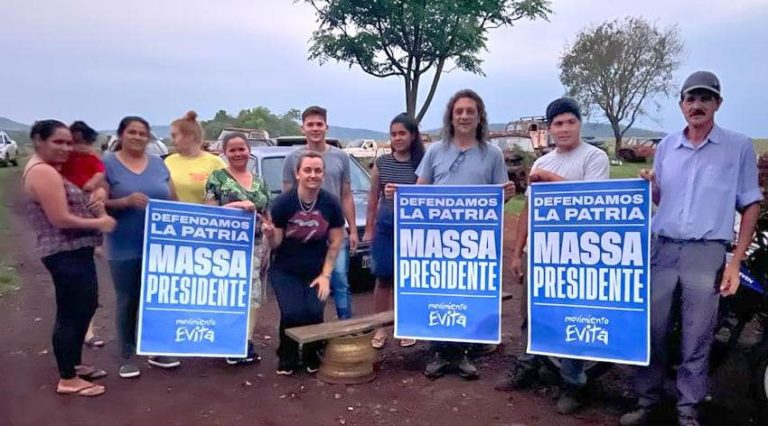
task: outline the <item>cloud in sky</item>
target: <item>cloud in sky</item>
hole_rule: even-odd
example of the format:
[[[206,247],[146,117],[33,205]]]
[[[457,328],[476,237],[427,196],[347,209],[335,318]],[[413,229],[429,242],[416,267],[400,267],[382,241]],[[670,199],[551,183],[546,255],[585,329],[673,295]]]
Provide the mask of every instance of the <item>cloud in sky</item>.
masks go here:
[[[25,0],[3,0],[4,22],[0,27],[0,47],[4,65],[0,67],[0,115],[29,123],[37,118],[86,119],[100,128],[112,128],[125,114],[139,114],[158,124],[167,123],[192,108],[203,117],[211,117],[219,108],[232,112],[262,104],[277,112],[318,103],[329,107],[331,124],[384,130],[390,118],[404,109],[404,89],[400,79],[377,79],[345,64],[329,63],[323,66],[307,59],[307,43],[316,25],[311,7],[288,0],[181,0],[89,1],[83,0],[30,2]],[[445,74],[423,126],[437,127],[446,99],[455,91],[469,86],[485,97],[492,122],[508,121],[523,115],[541,114],[549,101],[564,93],[557,66],[559,56],[581,28],[615,18],[640,14],[664,26],[677,24],[688,49],[685,61],[675,80],[679,84],[689,72],[701,68],[714,70],[721,77],[726,101],[717,120],[724,125],[755,136],[768,136],[768,127],[755,109],[760,107],[766,92],[764,79],[768,46],[768,3],[763,0],[724,2],[720,0],[647,0],[642,2],[602,0],[555,0],[550,21],[520,22],[514,27],[494,30],[489,34],[489,51],[483,54],[486,77],[457,72]],[[665,99],[653,120],[644,119],[639,126],[676,130],[682,123],[675,99]]]

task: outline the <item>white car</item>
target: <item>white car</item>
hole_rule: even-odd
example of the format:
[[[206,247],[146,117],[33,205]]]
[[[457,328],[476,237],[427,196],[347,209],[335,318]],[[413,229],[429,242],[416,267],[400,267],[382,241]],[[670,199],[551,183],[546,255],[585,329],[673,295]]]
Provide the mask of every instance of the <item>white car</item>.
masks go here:
[[[7,166],[9,165],[18,166],[18,146],[16,142],[4,131],[0,131],[0,166]]]

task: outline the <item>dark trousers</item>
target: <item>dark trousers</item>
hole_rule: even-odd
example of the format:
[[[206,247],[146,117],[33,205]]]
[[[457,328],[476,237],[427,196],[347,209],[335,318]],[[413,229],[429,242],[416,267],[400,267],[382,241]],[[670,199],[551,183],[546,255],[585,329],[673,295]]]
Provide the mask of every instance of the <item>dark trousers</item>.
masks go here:
[[[430,349],[434,352],[438,353],[446,359],[454,361],[459,359],[463,354],[472,350],[476,345],[469,343],[446,342],[436,341],[432,341],[430,344]]]
[[[57,309],[52,341],[61,380],[76,378],[75,367],[81,364],[81,352],[87,329],[98,303],[98,289],[96,271],[93,255],[94,251],[92,247],[87,247],[76,250],[61,252],[42,258],[42,262],[51,274],[55,288]]]
[[[719,290],[718,273],[724,265],[726,246],[718,242],[691,242],[673,241],[661,237],[653,241],[651,253],[651,362],[649,366],[638,370],[636,385],[640,405],[650,407],[660,402],[665,373],[668,361],[666,339],[670,326],[670,320],[675,291],[679,288],[680,296],[679,300],[681,321],[681,362],[677,370],[678,412],[685,415],[695,415],[699,404],[703,401],[708,391],[709,383],[708,369],[710,349],[713,341],[719,303]]]
[[[290,328],[323,323],[324,305],[317,296],[317,289],[309,287],[311,279],[303,278],[293,274],[273,268],[270,272],[270,281],[275,293],[280,309],[280,315],[279,334],[280,340],[277,352],[282,364],[297,366],[300,361],[299,347],[297,342],[286,335],[285,330]],[[311,359],[317,356],[317,350],[321,347],[322,343],[305,344],[304,351],[306,357]]]
[[[140,299],[142,259],[113,260],[109,261],[111,274],[116,296],[116,325],[118,333],[120,352],[123,359],[129,359],[135,355],[137,340],[137,317]]]

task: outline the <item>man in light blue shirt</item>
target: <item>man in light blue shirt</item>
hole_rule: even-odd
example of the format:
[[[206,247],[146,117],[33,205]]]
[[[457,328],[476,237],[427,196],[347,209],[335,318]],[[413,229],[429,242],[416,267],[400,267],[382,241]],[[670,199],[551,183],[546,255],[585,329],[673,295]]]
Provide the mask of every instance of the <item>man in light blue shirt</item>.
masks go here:
[[[499,148],[488,143],[488,122],[485,106],[479,95],[471,90],[465,89],[454,94],[448,103],[444,116],[443,132],[445,139],[431,145],[427,150],[416,172],[418,177],[417,184],[436,185],[504,185],[505,201],[514,195],[514,183],[509,182],[503,154]],[[477,368],[469,358],[469,350],[472,346],[468,344],[432,341],[431,349],[434,354],[432,360],[427,363],[424,374],[431,379],[436,379],[444,375],[452,365],[461,377],[468,380],[478,379],[479,375]],[[386,198],[392,198],[395,190],[395,184],[388,184],[385,188]]]
[[[699,406],[708,392],[709,353],[713,340],[720,295],[729,296],[738,290],[740,264],[752,239],[762,198],[754,149],[749,137],[717,127],[713,118],[722,103],[720,82],[712,72],[698,71],[689,76],[683,85],[679,104],[688,125],[683,131],[670,134],[661,141],[656,151],[653,171],[642,170],[640,175],[653,183],[653,198],[658,207],[652,223],[653,238],[651,249],[651,365],[638,371],[635,387],[639,397],[638,407],[621,417],[621,425],[645,424],[652,410],[660,402],[667,363],[666,339],[673,303],[679,304],[681,320],[681,361],[677,371],[677,411],[679,424],[689,426],[699,425]],[[726,247],[734,240],[734,223],[736,209],[743,214],[732,261],[725,266]],[[676,289],[681,293],[677,300],[674,296]],[[717,283],[718,274],[722,271],[722,279]]]

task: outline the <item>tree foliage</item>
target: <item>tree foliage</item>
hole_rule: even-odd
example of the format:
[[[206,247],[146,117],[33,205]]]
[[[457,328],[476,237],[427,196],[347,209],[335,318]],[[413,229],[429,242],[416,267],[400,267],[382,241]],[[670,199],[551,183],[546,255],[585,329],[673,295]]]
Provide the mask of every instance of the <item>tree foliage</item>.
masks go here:
[[[202,122],[206,139],[212,140],[217,138],[223,129],[227,127],[232,127],[256,129],[263,129],[267,131],[271,137],[290,135],[297,135],[301,134],[299,123],[301,115],[300,111],[296,109],[292,109],[285,113],[280,115],[272,113],[268,108],[259,106],[254,108],[241,110],[236,116],[231,116],[224,110],[219,110],[212,120]]]
[[[662,29],[642,18],[629,17],[622,20],[613,20],[585,30],[578,34],[576,41],[562,56],[560,62],[560,79],[570,95],[579,101],[587,113],[598,111],[603,112],[613,128],[616,140],[616,153],[621,147],[622,137],[640,115],[649,115],[649,105],[659,106],[655,98],[660,95],[669,95],[675,91],[672,82],[673,72],[679,67],[684,49],[677,27]]]
[[[420,121],[429,107],[442,74],[452,68],[483,75],[480,53],[486,49],[488,30],[513,24],[520,19],[545,19],[551,11],[548,0],[302,0],[315,8],[320,26],[313,34],[309,51],[310,59],[318,59],[322,65],[330,59],[359,66],[365,73],[382,78],[395,76],[403,79],[407,113]],[[417,113],[417,100],[423,76],[429,73],[432,77],[426,97]]]

